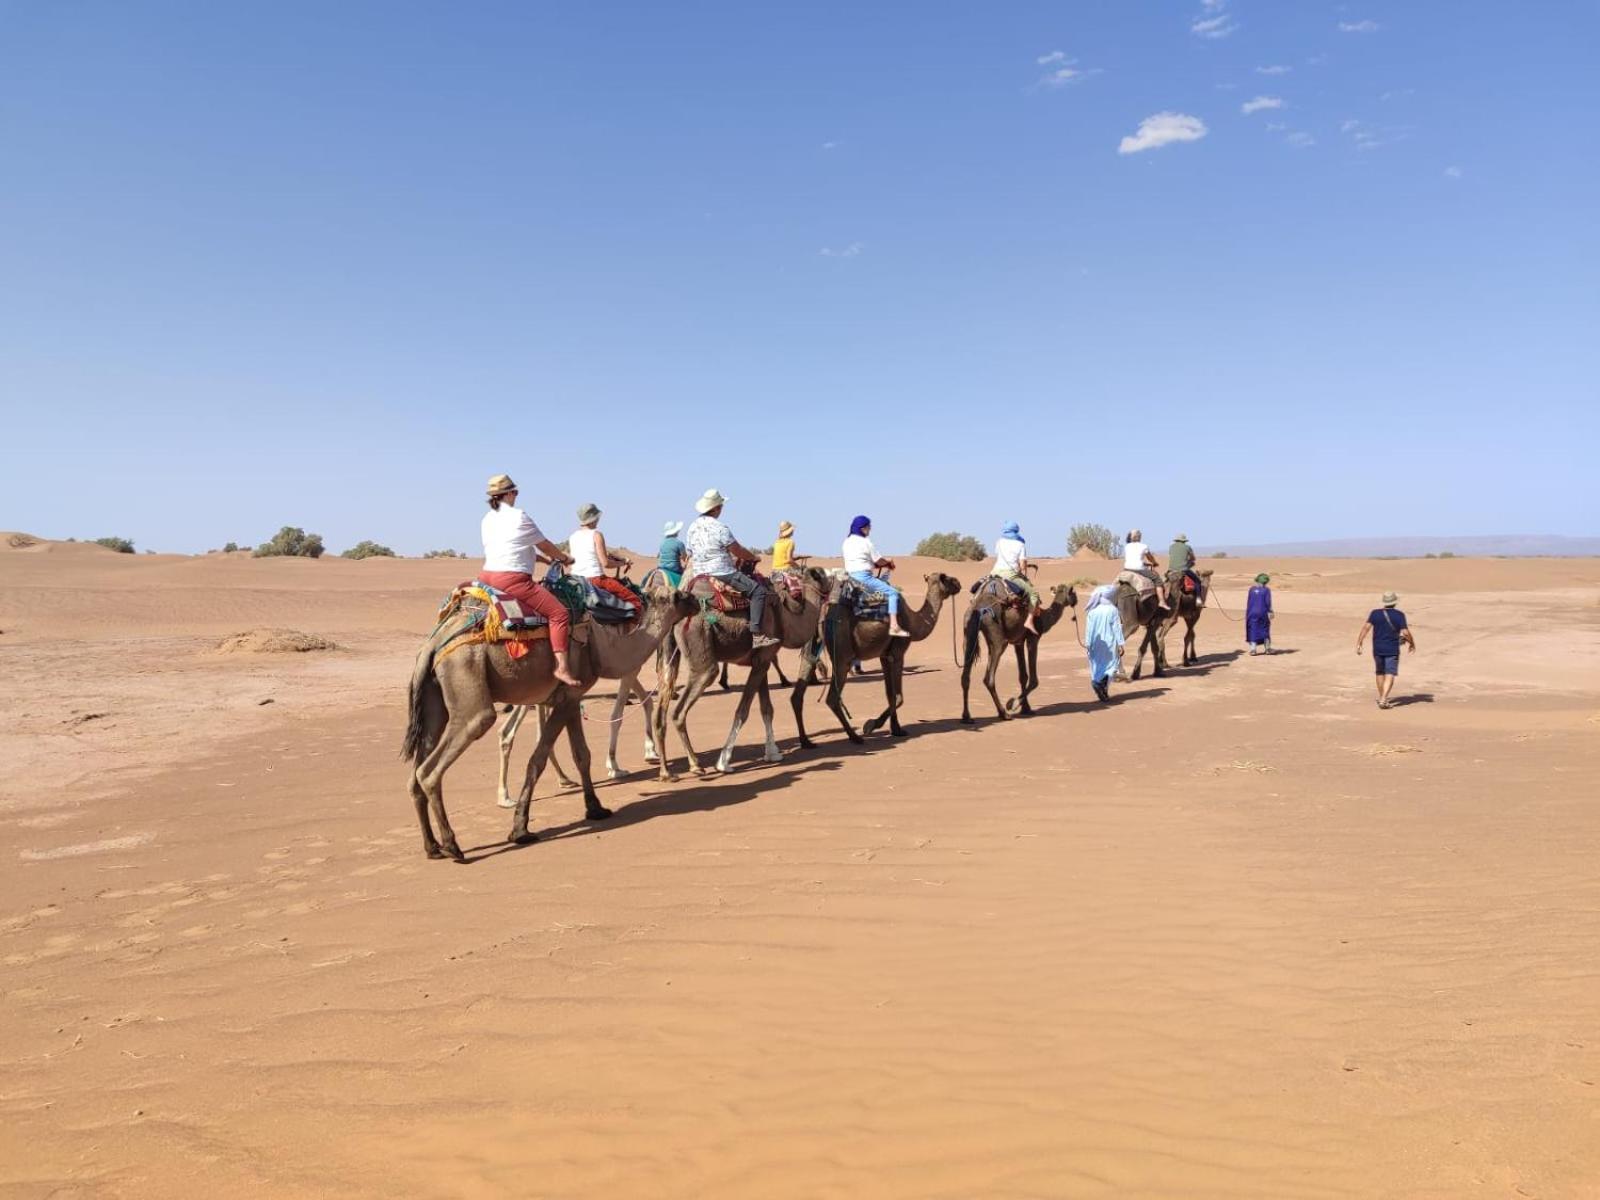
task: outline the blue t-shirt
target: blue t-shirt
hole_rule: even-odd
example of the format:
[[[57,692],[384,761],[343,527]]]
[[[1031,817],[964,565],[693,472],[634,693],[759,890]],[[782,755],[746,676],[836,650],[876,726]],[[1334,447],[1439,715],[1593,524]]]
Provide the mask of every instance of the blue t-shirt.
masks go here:
[[[1401,648],[1399,632],[1407,627],[1407,621],[1404,613],[1397,608],[1380,608],[1372,611],[1368,618],[1374,632],[1373,641],[1373,652],[1375,656],[1382,657],[1398,656]]]
[[[658,553],[658,561],[660,568],[677,573],[680,569],[680,556],[685,550],[685,544],[682,539],[676,536],[663,538]]]

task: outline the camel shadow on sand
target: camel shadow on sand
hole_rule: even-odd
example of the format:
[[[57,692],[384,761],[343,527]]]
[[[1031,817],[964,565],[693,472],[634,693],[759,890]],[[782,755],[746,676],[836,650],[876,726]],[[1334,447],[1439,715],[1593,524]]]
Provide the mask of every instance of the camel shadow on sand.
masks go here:
[[[646,785],[657,789],[619,806],[610,818],[593,821],[583,818],[535,830],[539,841],[522,845],[499,841],[468,848],[469,862],[477,862],[546,842],[620,829],[657,818],[711,811],[742,804],[766,792],[789,787],[801,777],[814,772],[840,770],[842,763],[831,758],[797,762],[788,758],[783,763],[749,763],[728,775],[709,774],[703,779],[688,778],[678,784],[661,784],[651,777]],[[575,788],[546,796],[546,802],[579,795]],[[538,813],[538,799],[532,812]]]

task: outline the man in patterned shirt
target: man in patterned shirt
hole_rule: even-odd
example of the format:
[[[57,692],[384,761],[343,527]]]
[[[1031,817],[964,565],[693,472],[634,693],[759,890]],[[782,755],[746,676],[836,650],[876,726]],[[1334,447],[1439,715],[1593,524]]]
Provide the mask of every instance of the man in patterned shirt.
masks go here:
[[[753,650],[777,645],[778,640],[761,632],[768,591],[755,579],[739,570],[739,562],[753,562],[760,557],[737,542],[728,526],[719,519],[727,499],[714,487],[705,492],[695,505],[700,516],[688,526],[683,536],[691,560],[690,575],[707,575],[750,598],[750,622]]]

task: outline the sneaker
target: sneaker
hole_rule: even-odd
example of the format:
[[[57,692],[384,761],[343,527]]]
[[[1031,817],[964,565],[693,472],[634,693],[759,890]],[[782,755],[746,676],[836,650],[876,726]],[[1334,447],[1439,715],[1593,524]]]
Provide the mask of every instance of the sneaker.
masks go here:
[[[897,628],[891,628],[889,632],[889,637],[902,638],[910,638],[911,636],[909,632],[903,629]]]
[[[752,649],[757,650],[779,645],[779,639],[774,637],[760,634],[757,634],[752,637]]]

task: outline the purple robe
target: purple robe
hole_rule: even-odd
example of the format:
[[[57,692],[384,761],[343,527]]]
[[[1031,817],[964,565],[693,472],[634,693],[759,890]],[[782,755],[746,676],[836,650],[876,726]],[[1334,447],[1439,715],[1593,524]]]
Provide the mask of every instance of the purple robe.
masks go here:
[[[1271,632],[1269,615],[1272,610],[1272,595],[1269,587],[1262,585],[1255,585],[1249,590],[1245,615],[1246,642],[1253,645],[1268,642],[1271,637]]]

